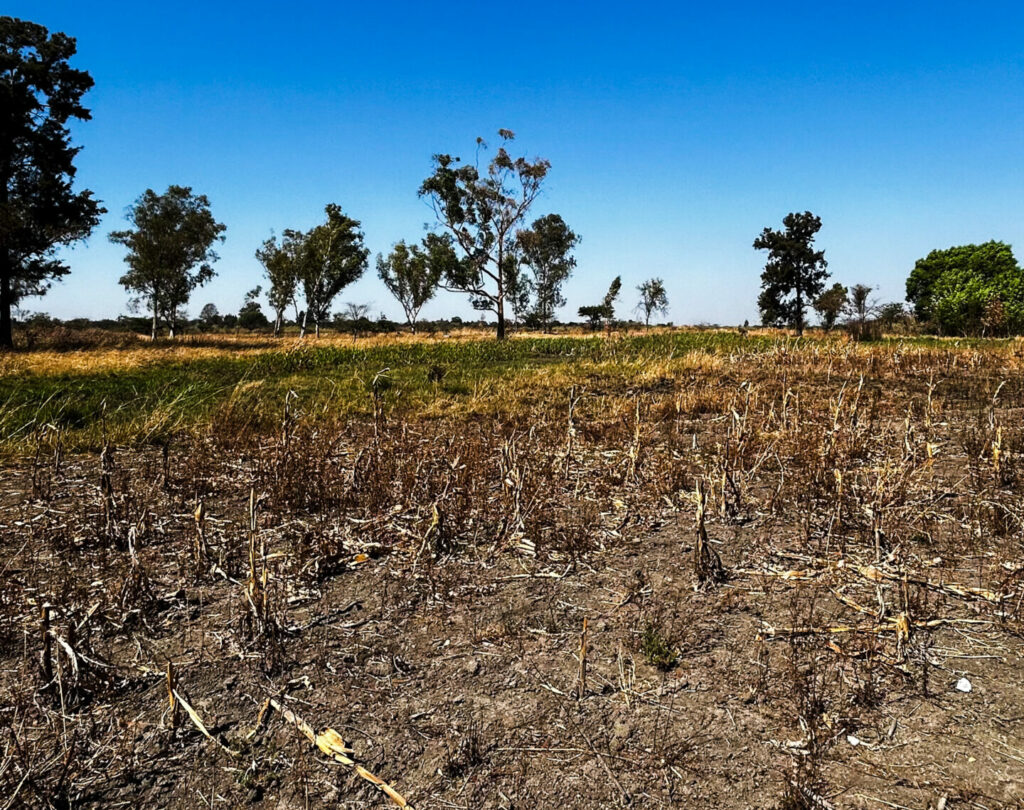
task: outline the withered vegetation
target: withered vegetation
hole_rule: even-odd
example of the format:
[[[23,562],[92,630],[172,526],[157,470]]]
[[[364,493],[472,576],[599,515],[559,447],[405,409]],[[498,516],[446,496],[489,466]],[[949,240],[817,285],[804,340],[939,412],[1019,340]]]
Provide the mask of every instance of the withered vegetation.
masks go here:
[[[11,393],[0,495],[0,807],[418,807],[1013,807],[1024,797],[1022,478],[1024,343],[852,343],[765,335],[686,343],[658,334],[650,338],[581,340],[579,351],[559,337],[497,358],[480,349],[426,351],[401,345],[334,360],[246,348],[240,377],[198,409],[157,423],[141,405],[66,414],[27,354],[4,379],[11,392],[21,375],[41,399]],[[172,385],[176,376],[158,363],[138,365]]]

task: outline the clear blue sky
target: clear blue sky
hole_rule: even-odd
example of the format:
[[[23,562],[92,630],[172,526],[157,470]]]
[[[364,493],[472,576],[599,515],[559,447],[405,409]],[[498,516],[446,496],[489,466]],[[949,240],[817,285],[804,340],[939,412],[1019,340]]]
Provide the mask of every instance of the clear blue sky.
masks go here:
[[[223,311],[237,311],[245,291],[261,281],[253,251],[272,230],[312,227],[332,200],[361,222],[374,255],[399,239],[418,239],[431,212],[415,194],[435,152],[471,153],[475,137],[510,127],[522,152],[550,159],[553,169],[536,214],[557,211],[583,238],[564,316],[601,297],[613,275],[622,274],[626,293],[620,316],[632,309],[635,285],[648,276],[665,277],[675,323],[754,321],[762,257],[750,245],[764,225],[778,226],[786,212],[809,209],[824,219],[820,237],[835,280],[876,285],[882,300],[903,300],[903,280],[916,259],[934,248],[995,238],[1012,243],[1024,260],[1024,9],[1019,2],[933,2],[531,3],[117,3],[8,0],[3,10],[78,38],[77,65],[93,73],[92,121],[76,127],[81,184],[94,190],[110,211],[88,243],[67,253],[73,272],[44,298],[26,299],[23,308],[62,316],[114,316],[125,311],[121,251],[105,240],[139,192],[183,183],[209,195],[215,215],[228,226],[215,280],[194,294],[191,312],[211,300]],[[374,313],[401,314],[370,268],[364,279],[341,293],[337,301],[374,302]],[[464,299],[443,292],[424,314],[471,313]]]

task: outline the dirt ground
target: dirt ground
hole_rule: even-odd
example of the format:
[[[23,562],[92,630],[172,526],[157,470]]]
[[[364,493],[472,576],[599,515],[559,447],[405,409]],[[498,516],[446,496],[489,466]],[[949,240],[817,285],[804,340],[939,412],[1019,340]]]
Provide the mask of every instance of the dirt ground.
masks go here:
[[[283,601],[272,651],[241,647],[230,629],[245,613],[235,589],[219,576],[183,589],[153,577],[147,615],[88,641],[94,657],[80,651],[81,684],[56,698],[58,715],[88,716],[91,733],[100,737],[78,795],[67,807],[384,807],[391,802],[370,783],[319,753],[273,708],[256,724],[264,700],[274,696],[318,731],[331,726],[353,747],[356,760],[392,786],[414,807],[940,807],[1014,807],[1024,798],[1024,703],[1020,678],[1024,640],[984,605],[938,593],[930,612],[963,620],[928,630],[898,664],[881,652],[892,640],[879,637],[873,665],[859,668],[876,637],[836,633],[826,647],[816,635],[766,634],[764,628],[848,622],[856,612],[823,595],[824,583],[849,581],[844,571],[807,558],[770,519],[708,528],[730,578],[715,587],[695,590],[692,556],[695,535],[692,515],[665,511],[662,528],[580,558],[542,567],[527,555],[487,554],[429,562],[386,555],[354,555],[320,587],[291,589]],[[165,662],[173,661],[178,687],[217,742],[205,737],[185,715],[170,728]],[[24,532],[8,504],[3,528],[6,584],[18,582]],[[3,678],[34,678],[39,657],[23,654],[34,638],[4,646]],[[26,783],[19,785],[8,753],[8,806],[39,806]],[[671,648],[672,665],[660,668],[647,660],[644,640],[653,636]],[[67,498],[92,485],[92,469],[68,475]],[[58,758],[77,744],[74,732],[36,756]],[[584,620],[588,627],[585,682],[580,689],[579,653]],[[138,552],[153,571],[163,550],[156,544]],[[966,581],[981,561],[960,560]],[[104,577],[102,555],[92,560],[97,580]],[[9,727],[19,713],[9,704],[3,711]],[[162,558],[159,566],[169,571],[182,561]],[[242,527],[225,520],[223,537]],[[970,693],[955,688],[961,677],[970,681]],[[106,662],[117,662],[116,676],[107,675]]]
[[[949,809],[1024,807],[1024,664],[1020,399],[1024,376],[1001,367],[967,385],[955,367],[936,396],[939,362],[924,354],[913,375],[895,353],[849,357],[879,377],[866,385],[860,368],[813,376],[795,395],[785,367],[755,388],[741,377],[658,376],[647,392],[597,393],[540,421],[418,424],[396,419],[336,428],[282,426],[281,436],[220,440],[213,434],[175,445],[64,457],[56,444],[2,468],[0,511],[0,808],[386,808],[503,808],[608,807]]]

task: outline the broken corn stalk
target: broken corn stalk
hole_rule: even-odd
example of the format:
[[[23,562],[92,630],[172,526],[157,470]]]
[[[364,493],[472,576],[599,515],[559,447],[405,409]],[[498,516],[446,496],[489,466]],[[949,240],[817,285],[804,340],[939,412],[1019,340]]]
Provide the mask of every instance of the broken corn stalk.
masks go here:
[[[274,707],[287,721],[293,725],[317,748],[340,763],[352,767],[358,776],[371,783],[388,796],[396,806],[410,810],[410,806],[403,796],[386,782],[353,761],[349,755],[353,753],[352,749],[346,745],[342,737],[333,728],[328,728],[318,735],[308,723],[274,698],[270,698],[265,706]]]

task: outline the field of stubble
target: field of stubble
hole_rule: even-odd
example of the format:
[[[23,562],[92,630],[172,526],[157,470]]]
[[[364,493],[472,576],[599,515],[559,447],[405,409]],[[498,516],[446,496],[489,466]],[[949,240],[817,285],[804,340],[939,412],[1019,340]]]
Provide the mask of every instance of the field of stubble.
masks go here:
[[[0,808],[277,808],[410,806],[417,808],[691,807],[696,808],[995,808],[1024,806],[1024,458],[1024,342],[899,341],[859,344],[822,336],[795,341],[780,334],[682,331],[633,336],[520,337],[503,343],[459,337],[291,342],[208,340],[199,343],[7,355],[0,365]]]

